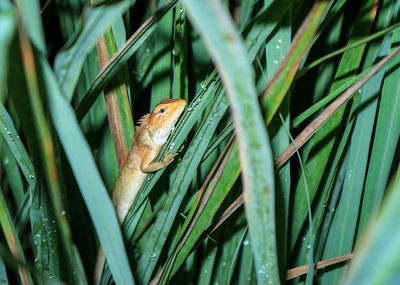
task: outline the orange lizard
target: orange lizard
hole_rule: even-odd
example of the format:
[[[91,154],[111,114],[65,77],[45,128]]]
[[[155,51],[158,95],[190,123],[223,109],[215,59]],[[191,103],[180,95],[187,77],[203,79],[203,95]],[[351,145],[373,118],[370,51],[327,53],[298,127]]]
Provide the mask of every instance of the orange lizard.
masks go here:
[[[120,224],[122,224],[126,216],[149,172],[153,172],[166,167],[173,161],[176,154],[171,151],[167,151],[160,162],[155,161],[164,144],[165,144],[176,123],[183,111],[186,104],[185,100],[181,99],[165,99],[158,104],[151,113],[144,116],[139,120],[139,124],[136,129],[132,144],[129,150],[126,160],[121,168],[113,188],[112,199],[117,215]],[[105,261],[105,254],[100,246],[97,258],[94,277],[94,284],[100,284]]]

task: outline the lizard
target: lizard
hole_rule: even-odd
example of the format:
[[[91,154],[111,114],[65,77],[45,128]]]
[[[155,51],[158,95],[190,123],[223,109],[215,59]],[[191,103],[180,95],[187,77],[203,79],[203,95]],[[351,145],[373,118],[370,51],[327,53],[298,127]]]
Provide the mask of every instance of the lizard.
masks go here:
[[[112,195],[112,199],[120,225],[122,224],[141,187],[149,173],[166,167],[174,160],[175,154],[170,150],[166,152],[162,160],[158,162],[155,161],[162,148],[166,142],[170,134],[174,129],[176,123],[183,111],[187,101],[180,99],[165,99],[158,104],[150,114],[146,114],[140,119],[125,161],[122,165],[113,187]],[[100,284],[100,282],[105,262],[105,256],[101,246],[100,246],[97,257],[94,276],[94,284]]]

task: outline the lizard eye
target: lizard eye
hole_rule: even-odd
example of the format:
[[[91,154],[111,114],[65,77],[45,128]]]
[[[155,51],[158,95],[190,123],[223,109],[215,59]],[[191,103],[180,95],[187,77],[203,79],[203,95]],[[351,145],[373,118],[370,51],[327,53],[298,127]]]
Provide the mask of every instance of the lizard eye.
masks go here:
[[[161,113],[163,113],[165,111],[162,107],[159,111]]]

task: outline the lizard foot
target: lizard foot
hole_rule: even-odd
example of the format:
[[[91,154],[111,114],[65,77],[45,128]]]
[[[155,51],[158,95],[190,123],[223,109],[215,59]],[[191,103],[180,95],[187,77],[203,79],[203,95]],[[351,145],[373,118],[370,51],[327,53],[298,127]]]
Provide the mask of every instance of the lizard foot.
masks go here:
[[[166,166],[173,162],[176,155],[177,157],[178,153],[173,153],[173,151],[169,150],[171,151],[167,151],[164,156],[162,161],[165,166]]]

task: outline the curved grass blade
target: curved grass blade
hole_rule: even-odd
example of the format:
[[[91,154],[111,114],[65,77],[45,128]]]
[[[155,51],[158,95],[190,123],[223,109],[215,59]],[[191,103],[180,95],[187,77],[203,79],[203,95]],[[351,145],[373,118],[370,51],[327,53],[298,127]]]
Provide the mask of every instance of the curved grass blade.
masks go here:
[[[110,1],[104,2],[100,5],[95,7],[88,7],[85,11],[84,16],[85,20],[81,31],[68,42],[61,52],[58,53],[55,59],[54,67],[61,90],[69,102],[72,98],[72,96],[79,78],[86,57],[95,45],[97,40],[115,20],[119,16],[120,16],[133,4],[132,1],[126,0],[122,0],[120,1]],[[98,25],[100,21],[102,25]]]
[[[39,74],[45,89],[50,107],[50,114],[73,170],[83,196],[93,220],[115,279],[118,284],[134,284],[124,246],[122,237],[113,206],[99,174],[90,151],[74,115],[74,112],[59,88],[56,78],[46,60],[39,54],[34,54],[28,38],[21,25],[20,34],[21,50],[27,72],[27,82],[36,121],[39,128],[38,134],[41,139],[41,147],[44,154],[44,168],[47,172],[56,217],[61,229],[61,233],[71,266],[75,272],[80,283],[87,283],[76,249],[72,243],[70,230],[61,205],[60,193],[54,161],[53,146],[41,104],[36,76],[36,70],[33,59],[35,55],[39,64]]]
[[[262,119],[257,100],[256,88],[254,84],[253,71],[248,61],[248,57],[230,18],[219,2],[215,1],[206,1],[186,0],[186,5],[191,21],[199,32],[215,63],[226,88],[231,107],[235,127],[238,137],[240,158],[243,166],[242,174],[244,185],[246,212],[256,263],[258,282],[262,284],[272,283],[279,284],[279,278],[276,253],[274,203],[274,180],[272,157],[267,134]],[[209,21],[202,21],[206,17]]]
[[[125,250],[122,236],[112,203],[109,197],[106,189],[101,179],[93,158],[89,147],[80,129],[72,109],[66,100],[62,95],[57,83],[55,76],[47,62],[42,59],[40,63],[46,85],[46,89],[50,106],[50,113],[72,169],[87,207],[91,216],[106,256],[108,264],[113,275],[114,279],[117,284],[134,284],[133,278],[131,273],[127,256]]]

